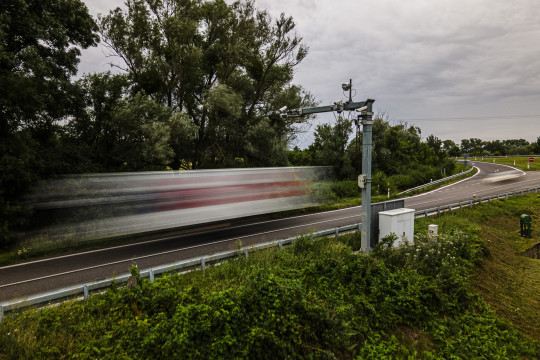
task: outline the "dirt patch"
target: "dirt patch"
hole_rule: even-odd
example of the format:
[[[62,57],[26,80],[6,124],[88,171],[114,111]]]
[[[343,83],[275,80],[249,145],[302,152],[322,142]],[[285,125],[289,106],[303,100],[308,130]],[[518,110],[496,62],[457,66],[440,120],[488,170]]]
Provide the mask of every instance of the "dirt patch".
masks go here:
[[[533,259],[540,259],[540,243],[537,243],[530,248],[522,252],[522,255],[529,257]]]

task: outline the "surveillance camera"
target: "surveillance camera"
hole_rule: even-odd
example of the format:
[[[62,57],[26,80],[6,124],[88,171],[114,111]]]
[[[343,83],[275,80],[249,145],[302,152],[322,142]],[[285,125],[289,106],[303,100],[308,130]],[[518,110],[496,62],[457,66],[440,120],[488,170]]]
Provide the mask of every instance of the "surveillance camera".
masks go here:
[[[361,112],[367,109],[367,106],[364,106],[356,109],[357,112]]]
[[[341,113],[344,109],[343,101],[341,100],[339,100],[334,102],[334,106],[332,108],[333,111],[338,111],[336,112]]]
[[[343,83],[342,85],[342,89],[345,91],[347,91],[351,89],[351,85],[346,83]]]
[[[284,106],[280,108],[279,111],[281,112],[285,112],[287,110],[287,106]]]

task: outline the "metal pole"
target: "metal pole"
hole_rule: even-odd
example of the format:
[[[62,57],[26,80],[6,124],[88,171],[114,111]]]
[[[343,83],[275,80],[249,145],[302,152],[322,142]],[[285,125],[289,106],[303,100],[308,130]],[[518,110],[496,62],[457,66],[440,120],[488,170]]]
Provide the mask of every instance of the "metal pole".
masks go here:
[[[372,144],[372,127],[373,123],[372,116],[372,104],[375,100],[369,99],[366,103],[367,108],[365,112],[363,111],[361,116],[362,118],[363,131],[362,138],[362,174],[365,174],[365,185],[362,191],[362,195],[361,218],[362,222],[361,239],[361,250],[365,253],[370,252],[371,226],[371,180]]]

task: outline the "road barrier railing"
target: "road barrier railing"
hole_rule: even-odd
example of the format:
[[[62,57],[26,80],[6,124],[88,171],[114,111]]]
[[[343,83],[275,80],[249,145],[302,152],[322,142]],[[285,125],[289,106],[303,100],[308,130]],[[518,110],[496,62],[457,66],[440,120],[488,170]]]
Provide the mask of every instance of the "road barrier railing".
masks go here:
[[[465,207],[472,207],[475,205],[494,200],[508,199],[510,197],[520,196],[527,195],[533,193],[538,193],[540,186],[536,186],[528,188],[510,192],[494,195],[483,197],[475,198],[464,201],[457,203],[446,205],[436,207],[422,210],[415,211],[415,217],[426,217],[434,215],[439,215],[443,212],[457,210],[461,209]]]
[[[78,285],[71,286],[21,298],[5,301],[0,304],[0,322],[2,322],[5,313],[19,309],[34,306],[44,306],[65,299],[76,299],[81,297],[85,300],[89,297],[91,292],[101,291],[109,287],[114,283],[119,284],[126,283],[131,275],[127,273],[115,277]],[[285,246],[293,244],[300,236],[296,236],[243,247],[237,249],[189,259],[141,270],[139,275],[144,278],[148,277],[152,283],[157,275],[169,272],[180,272],[200,269],[204,271],[206,266],[216,264],[240,256],[249,257],[249,252],[276,247],[281,249]],[[530,188],[464,201],[458,203],[422,210],[415,211],[415,217],[438,215],[444,212],[473,206],[485,202],[534,193],[538,193],[540,186]],[[340,233],[351,231],[361,231],[362,223],[353,224],[319,231],[303,236],[308,236],[312,238],[330,236],[338,237]]]
[[[88,283],[70,286],[22,298],[6,301],[0,304],[0,322],[2,322],[5,313],[19,309],[34,306],[44,306],[50,303],[66,299],[78,298],[82,296],[85,301],[91,293],[108,288],[114,283],[119,284],[126,283],[131,275],[127,273],[115,277]],[[298,236],[242,247],[236,250],[232,250],[180,261],[168,264],[145,269],[140,271],[140,276],[144,278],[149,278],[151,282],[154,281],[155,276],[161,274],[169,272],[180,272],[200,269],[204,271],[206,266],[218,263],[241,256],[248,257],[250,251],[260,250],[275,247],[282,248],[293,243],[300,236]],[[361,229],[361,223],[353,224],[319,231],[304,236],[309,236],[313,238],[333,235],[337,237],[341,233],[348,231]]]
[[[402,195],[429,187],[435,185],[464,176],[470,173],[474,170],[474,167],[471,167],[471,168],[463,172],[447,177],[434,181],[409,189],[406,190],[400,193],[398,193],[398,195]]]

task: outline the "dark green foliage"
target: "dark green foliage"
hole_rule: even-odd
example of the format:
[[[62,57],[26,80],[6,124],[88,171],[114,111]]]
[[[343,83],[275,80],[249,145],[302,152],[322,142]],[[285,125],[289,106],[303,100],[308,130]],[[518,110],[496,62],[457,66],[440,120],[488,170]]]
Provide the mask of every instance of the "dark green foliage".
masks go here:
[[[288,151],[287,156],[288,162],[293,166],[308,166],[312,164],[313,163],[311,153],[308,151],[304,151],[300,150],[297,146],[292,150]]]
[[[393,126],[383,119],[379,117],[374,120],[372,139],[372,191],[374,195],[386,194],[388,187],[393,191],[407,189],[439,179],[453,174],[456,164],[449,158],[450,152],[455,153],[456,145],[448,141],[444,142],[432,135],[422,142],[420,135],[420,129],[416,127],[407,127],[403,124]],[[302,151],[298,149],[289,152],[289,161],[294,165],[318,165],[333,166],[335,175],[338,180],[353,180],[362,170],[362,133],[358,133],[358,139],[348,140],[352,133],[352,122],[340,117],[334,126],[326,124],[318,126],[315,133],[315,141],[309,148]]]
[[[333,166],[336,177],[340,180],[354,178],[354,168],[346,154],[348,139],[352,132],[352,121],[339,116],[334,126],[327,124],[318,125],[315,132],[315,138],[313,143],[308,150],[312,157],[313,165],[329,166]]]
[[[0,6],[0,134],[2,136],[26,126],[49,126],[55,121],[69,113],[71,97],[70,92],[73,88],[70,79],[76,72],[80,51],[78,47],[85,48],[96,44],[98,38],[96,33],[97,27],[83,3],[77,0],[42,1],[36,0],[4,0]]]
[[[477,138],[461,139],[461,151],[462,155],[477,156],[500,156],[525,155],[540,154],[540,149],[539,145],[540,138],[537,138],[537,141],[529,143],[526,139],[521,139],[497,140],[485,141]]]
[[[115,287],[104,294],[92,296],[88,301],[63,304],[58,307],[6,316],[0,328],[1,355],[20,358],[117,358],[141,359],[154,358],[264,359],[289,358],[339,359],[344,358],[384,358],[467,359],[480,357],[510,359],[522,357],[532,359],[540,356],[540,344],[525,337],[497,318],[471,289],[469,279],[485,255],[483,245],[476,236],[456,232],[441,236],[439,242],[422,234],[415,242],[396,249],[392,247],[393,238],[387,238],[369,255],[355,254],[349,246],[358,247],[359,233],[342,236],[338,240],[299,238],[292,248],[252,253],[248,259],[240,258],[202,272],[165,276],[152,283],[139,277],[136,268],[132,269],[138,285],[134,288],[119,289]],[[408,340],[407,333],[415,333],[415,341]]]
[[[358,181],[341,181],[339,182],[332,182],[330,186],[331,191],[339,198],[343,198],[360,197],[361,195],[361,190],[358,185]]]
[[[96,44],[98,37],[96,33],[97,27],[83,3],[77,0],[42,1],[38,0],[4,0],[0,4],[0,248],[5,248],[14,238],[16,229],[26,222],[25,218],[29,211],[22,208],[20,200],[34,181],[71,170],[67,155],[73,151],[72,147],[64,148],[59,138],[60,128],[58,122],[75,113],[77,89],[70,79],[76,72],[80,50]]]
[[[103,39],[112,52],[124,60],[132,93],[144,93],[157,103],[185,116],[189,130],[189,141],[180,143],[178,138],[171,133],[171,145],[174,153],[172,167],[212,168],[240,166],[273,166],[286,164],[286,142],[294,137],[297,127],[304,119],[284,119],[278,116],[268,118],[266,114],[284,106],[295,108],[314,104],[311,95],[298,86],[292,85],[293,69],[307,56],[307,49],[302,43],[302,39],[294,33],[295,26],[293,19],[282,14],[273,20],[267,12],[255,10],[253,1],[238,2],[228,5],[223,1],[202,1],[198,0],[180,1],[152,1],[135,0],[126,3],[126,10],[117,9],[100,19],[99,23]]]

